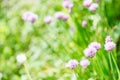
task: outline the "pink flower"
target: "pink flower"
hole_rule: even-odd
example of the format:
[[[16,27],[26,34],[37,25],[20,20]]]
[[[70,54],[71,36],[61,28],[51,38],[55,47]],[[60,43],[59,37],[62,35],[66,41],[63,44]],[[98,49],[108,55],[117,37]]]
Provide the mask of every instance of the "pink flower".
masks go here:
[[[64,8],[68,8],[68,9],[73,7],[73,4],[68,0],[63,1],[63,4],[62,4]]]
[[[97,10],[98,6],[98,4],[96,3],[92,3],[89,8],[90,11],[95,12]]]
[[[55,14],[55,18],[60,19],[62,19],[64,14],[63,12],[56,12]]]
[[[68,20],[68,15],[67,15],[62,12],[56,12],[55,14],[55,18],[59,19],[60,21],[60,19],[66,21]]]
[[[85,7],[89,7],[92,3],[92,0],[84,0],[83,3],[84,8]]]
[[[39,17],[35,14],[31,12],[26,12],[24,13],[23,14],[22,19],[25,21],[27,21],[31,23],[34,23],[37,19]]]
[[[96,42],[92,42],[89,46],[90,47],[92,47],[96,49],[97,50],[99,50],[101,47],[100,43]]]
[[[83,20],[85,21],[82,21],[82,27],[86,27],[87,25],[87,21]]]
[[[82,68],[85,68],[90,65],[90,61],[86,59],[84,59],[80,61],[80,66],[81,64]]]
[[[67,63],[66,67],[70,67],[68,68],[73,69],[77,67],[78,65],[78,61],[74,59],[72,60],[71,60]]]
[[[112,51],[116,46],[117,45],[113,42],[108,42],[104,45],[105,49],[105,50],[110,51]]]
[[[97,51],[95,48],[91,47],[87,48],[84,50],[84,53],[86,57],[90,57],[90,58],[94,57]]]
[[[69,11],[70,13],[72,11],[73,5],[70,1],[71,0],[63,0],[62,6],[65,8],[67,8]]]
[[[112,38],[109,36],[107,36],[105,40],[105,43],[110,42],[112,42]]]
[[[52,22],[52,17],[50,16],[48,16],[44,18],[44,22],[48,24]]]

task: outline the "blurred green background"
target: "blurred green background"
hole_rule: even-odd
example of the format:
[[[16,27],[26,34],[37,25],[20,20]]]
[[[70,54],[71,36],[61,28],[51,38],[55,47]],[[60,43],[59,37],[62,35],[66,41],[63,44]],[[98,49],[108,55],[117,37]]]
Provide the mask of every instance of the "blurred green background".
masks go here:
[[[104,41],[106,36],[109,35],[113,38],[113,41],[115,41],[117,45],[116,50],[113,51],[116,60],[119,67],[120,59],[120,1],[118,0],[100,0],[98,10],[94,13],[91,12],[84,8],[82,4],[83,0],[71,0],[74,5],[72,12],[73,13],[69,13],[66,9],[62,7],[62,0],[0,0],[0,75],[0,79],[3,80],[29,80],[29,79],[25,71],[25,69],[23,65],[18,64],[16,60],[16,56],[21,53],[22,53],[26,54],[27,58],[26,64],[31,76],[33,80],[90,80],[90,78],[93,80],[113,80],[111,75],[108,58],[107,53],[104,49]],[[79,67],[73,71],[69,69],[65,68],[65,64],[71,59],[77,59],[79,62],[83,56],[84,56],[83,51],[87,46],[90,43],[94,41],[97,41],[101,43],[102,47],[102,48],[92,60],[91,65],[88,67],[84,73],[82,73],[81,68],[82,67]],[[58,11],[62,11],[69,15],[69,19],[67,22],[61,21],[54,19],[52,23],[50,24],[45,24],[43,20],[45,16],[49,15],[53,17],[54,17],[54,13]],[[33,24],[31,24],[22,20],[22,14],[26,11],[31,11],[37,14],[38,16],[38,20]],[[88,21],[88,25],[86,28],[82,28],[81,23],[84,19]],[[118,76],[117,75],[115,71],[116,76],[116,80]],[[75,74],[77,75],[79,76],[75,76]]]

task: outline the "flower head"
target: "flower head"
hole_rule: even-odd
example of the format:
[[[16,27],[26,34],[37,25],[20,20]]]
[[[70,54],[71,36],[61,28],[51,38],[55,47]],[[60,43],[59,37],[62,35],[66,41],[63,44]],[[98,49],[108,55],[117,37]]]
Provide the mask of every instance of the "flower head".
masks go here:
[[[62,12],[56,12],[55,14],[55,18],[59,19],[60,21],[60,19],[66,21],[68,20],[68,15],[67,15]]]
[[[86,57],[90,57],[90,58],[94,57],[97,51],[95,48],[91,47],[87,48],[84,50],[84,53]]]
[[[69,0],[64,0],[66,1],[63,1],[62,5],[64,6],[62,7],[68,8],[72,8],[73,6],[73,5]]]
[[[92,42],[89,46],[90,47],[92,47],[96,49],[97,50],[99,50],[101,47],[100,43],[96,42]]]
[[[25,21],[27,21],[31,23],[34,23],[37,19],[39,17],[35,14],[31,12],[26,12],[24,13],[23,14],[22,19]]]
[[[48,24],[50,24],[52,21],[52,17],[50,16],[48,16],[44,18],[44,22]]]
[[[84,59],[80,61],[80,66],[81,64],[82,68],[86,68],[89,64],[90,66],[90,61],[86,59]]]
[[[95,12],[97,10],[98,6],[98,4],[96,3],[92,3],[89,8],[90,11]]]
[[[105,40],[105,43],[112,42],[112,38],[109,36],[107,36]]]
[[[78,65],[78,61],[73,59],[74,60],[70,60],[67,64],[66,67],[70,67],[68,68],[73,69],[77,67]]]
[[[60,19],[62,19],[64,14],[63,12],[56,12],[55,14],[55,18]]]
[[[17,55],[16,59],[18,63],[22,64],[23,63],[26,61],[26,57],[25,54],[21,53],[22,54]]]
[[[82,27],[86,27],[87,25],[87,21],[83,20],[85,21],[82,21]]]
[[[70,1],[71,0],[63,0],[62,6],[65,8],[67,8],[69,11],[70,13],[72,11],[73,5]]]
[[[117,45],[113,42],[108,42],[104,45],[105,49],[105,50],[110,51],[112,51],[116,46]]]
[[[89,7],[92,3],[92,0],[84,0],[83,3],[84,8],[85,7]]]

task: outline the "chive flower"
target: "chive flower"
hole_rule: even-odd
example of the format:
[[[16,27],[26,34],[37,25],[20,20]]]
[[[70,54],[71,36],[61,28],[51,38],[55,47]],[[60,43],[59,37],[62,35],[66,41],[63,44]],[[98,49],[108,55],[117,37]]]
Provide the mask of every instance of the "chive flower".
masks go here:
[[[112,42],[112,38],[109,36],[107,36],[105,40],[105,43]]]
[[[99,50],[101,47],[100,43],[96,42],[91,42],[93,43],[90,43],[89,47],[92,47],[96,49],[97,50]]]
[[[104,46],[106,51],[112,51],[116,46],[117,45],[113,42],[111,37],[109,36],[107,36],[105,40],[105,45]]]
[[[67,21],[69,17],[67,16],[69,15],[62,13],[64,12],[56,12],[55,14],[55,18],[59,20],[62,20]]]
[[[96,49],[92,47],[89,47],[85,49],[84,52],[84,53],[86,57],[90,57],[90,58],[94,57],[97,51]]]
[[[106,42],[104,46],[106,51],[112,51],[116,46],[117,45],[113,42],[107,42],[107,44]]]
[[[83,3],[84,8],[85,7],[89,7],[92,3],[92,0],[84,0]]]
[[[78,61],[74,59],[70,60],[69,60],[66,66],[66,67],[70,67],[68,68],[73,69],[77,67],[78,65]]]
[[[25,12],[24,14],[23,12],[22,19],[25,21],[29,21],[27,22],[33,23],[37,20],[38,16],[32,12]]]
[[[97,10],[98,6],[98,4],[97,3],[93,3],[89,6],[89,10],[92,12],[95,12]]]
[[[70,0],[63,0],[62,6],[65,8],[67,8],[69,11],[70,13],[72,11],[73,5]]]
[[[88,68],[86,67],[90,65],[90,61],[88,59],[84,59],[80,61],[80,66],[81,64],[82,68],[85,68],[83,69]]]

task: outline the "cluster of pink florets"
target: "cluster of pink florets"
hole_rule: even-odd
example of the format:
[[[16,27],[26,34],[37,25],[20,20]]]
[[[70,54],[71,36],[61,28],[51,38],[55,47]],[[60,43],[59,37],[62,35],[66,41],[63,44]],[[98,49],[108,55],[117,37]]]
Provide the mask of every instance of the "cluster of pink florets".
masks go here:
[[[69,0],[63,0],[62,6],[65,8],[67,8],[69,12],[71,12],[73,7],[73,3]]]
[[[116,46],[116,45],[112,40],[110,36],[107,36],[105,41],[105,45],[104,46],[106,51],[112,51]]]
[[[32,12],[27,12],[23,13],[22,19],[25,21],[27,21],[31,23],[33,23],[37,20],[38,16]]]
[[[31,23],[34,23],[37,19],[38,17],[35,13],[31,12],[26,12],[24,13],[23,14],[22,19],[25,21],[27,21]],[[55,13],[54,16],[56,19],[60,20],[67,21],[69,17],[68,15],[60,11],[59,11]],[[65,8],[67,8],[69,11],[70,13],[72,11],[73,5],[71,1],[69,0],[63,0],[62,6]],[[49,24],[53,21],[53,17],[51,16],[46,16],[44,19],[44,23]]]
[[[68,68],[73,69],[77,67],[79,65],[77,64],[81,64],[80,65],[83,69],[88,68],[86,67],[90,65],[90,61],[87,59],[83,59],[79,62],[77,60],[73,59],[69,61],[68,62],[66,65],[66,67],[70,67]]]
[[[89,45],[87,46],[89,47],[84,50],[84,53],[86,57],[90,57],[90,58],[94,57],[96,53],[101,47],[100,43],[96,42],[93,42]]]
[[[90,10],[88,11],[95,12],[97,10],[98,6],[98,4],[97,3],[93,3],[93,1],[91,0],[84,0],[83,2],[83,6],[84,6]]]
[[[27,21],[31,23],[34,23],[37,19],[38,17],[35,13],[31,12],[26,12],[24,13],[23,14],[22,19],[25,21]],[[68,15],[62,12],[56,12],[54,15],[55,18],[59,20],[67,21],[69,17]],[[51,16],[47,16],[44,18],[44,22],[47,24],[50,24],[52,22],[53,18]]]
[[[97,42],[93,42],[91,43],[90,43],[86,49],[84,51],[84,55],[88,58],[93,58],[97,52],[99,49],[100,51],[101,45],[101,44]],[[73,69],[77,67],[79,63],[80,65],[81,65],[83,69],[87,68],[88,65],[90,65],[90,61],[87,59],[83,59],[79,62],[77,60],[73,59],[71,60],[67,63],[67,67],[70,67],[68,68]],[[116,45],[112,40],[110,36],[107,36],[105,40],[105,45],[104,46],[106,51],[112,51],[116,46]]]
[[[88,10],[92,12],[96,12],[97,8],[98,8],[98,4],[99,0],[96,0],[96,3],[93,3],[93,0],[83,0],[83,6],[87,8]],[[84,20],[82,22],[82,26],[84,29],[87,25],[87,22],[88,21]]]

